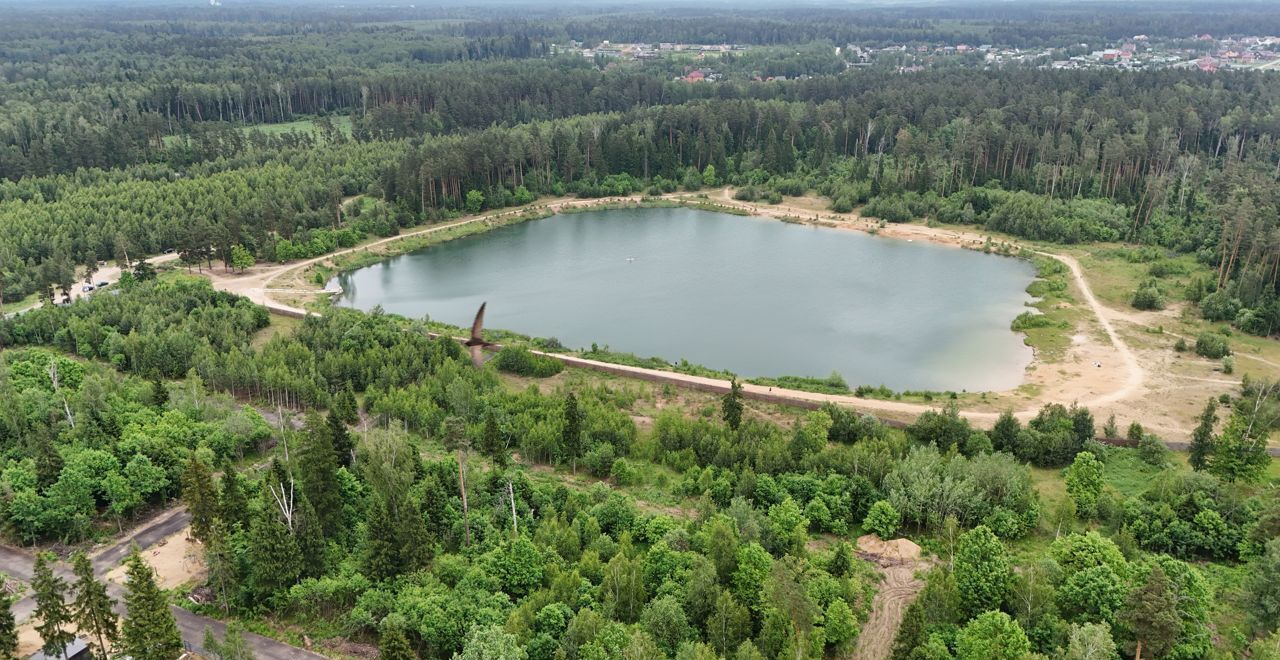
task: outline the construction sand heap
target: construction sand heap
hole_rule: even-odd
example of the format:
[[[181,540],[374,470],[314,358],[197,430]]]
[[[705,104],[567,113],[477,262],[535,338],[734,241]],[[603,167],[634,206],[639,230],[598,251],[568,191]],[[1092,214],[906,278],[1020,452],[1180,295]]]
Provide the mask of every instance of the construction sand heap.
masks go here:
[[[861,536],[857,541],[857,546],[861,552],[889,559],[903,561],[913,561],[919,559],[921,555],[921,547],[908,539],[902,538],[886,541],[873,534]]]

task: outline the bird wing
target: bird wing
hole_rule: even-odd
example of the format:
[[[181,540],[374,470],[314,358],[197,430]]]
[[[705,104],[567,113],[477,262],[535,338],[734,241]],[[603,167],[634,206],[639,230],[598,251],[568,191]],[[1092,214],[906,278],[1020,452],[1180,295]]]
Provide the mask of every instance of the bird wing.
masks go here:
[[[484,318],[487,302],[483,302],[480,307],[475,317],[471,330],[471,340],[474,342],[483,342],[482,332],[483,328]]]
[[[468,347],[472,362],[477,369],[483,368],[486,361],[484,353],[483,346],[479,345],[472,345]]]

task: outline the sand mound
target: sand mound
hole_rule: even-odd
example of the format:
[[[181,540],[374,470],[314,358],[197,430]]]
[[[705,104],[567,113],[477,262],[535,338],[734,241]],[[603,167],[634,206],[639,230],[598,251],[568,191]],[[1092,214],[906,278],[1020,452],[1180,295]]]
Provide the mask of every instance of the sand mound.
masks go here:
[[[881,540],[877,535],[870,534],[860,537],[857,541],[857,547],[863,552],[888,559],[903,561],[913,561],[919,559],[921,555],[921,548],[909,539],[901,538],[888,541]]]

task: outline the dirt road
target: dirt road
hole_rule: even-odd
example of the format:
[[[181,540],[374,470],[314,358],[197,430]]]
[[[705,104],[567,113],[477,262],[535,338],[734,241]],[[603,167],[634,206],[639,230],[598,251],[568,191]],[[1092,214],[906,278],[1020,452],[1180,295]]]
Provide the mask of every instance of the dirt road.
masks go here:
[[[872,603],[872,612],[860,632],[852,658],[856,660],[884,660],[890,656],[897,633],[907,609],[925,586],[925,582],[917,577],[917,573],[928,569],[931,563],[921,558],[920,547],[905,538],[886,542],[871,534],[858,539],[859,556],[877,565],[883,577]]]
[[[102,578],[126,558],[135,542],[142,551],[187,528],[190,517],[183,507],[176,507],[158,514],[128,535],[116,540],[110,545],[92,554],[91,561],[96,575]],[[201,650],[206,628],[211,629],[220,640],[225,634],[225,624],[220,621],[195,614],[173,605],[172,610],[185,645],[192,649]],[[320,660],[322,655],[251,633],[245,633],[245,639],[256,657],[262,660]],[[33,573],[34,557],[24,550],[0,545],[0,570],[21,582],[29,583]],[[13,605],[15,620],[21,625],[27,622],[34,610],[34,600],[29,595]],[[124,614],[124,587],[114,582],[108,582],[108,593],[116,600],[118,613]],[[74,580],[69,567],[60,562],[55,568],[55,572],[69,582]]]

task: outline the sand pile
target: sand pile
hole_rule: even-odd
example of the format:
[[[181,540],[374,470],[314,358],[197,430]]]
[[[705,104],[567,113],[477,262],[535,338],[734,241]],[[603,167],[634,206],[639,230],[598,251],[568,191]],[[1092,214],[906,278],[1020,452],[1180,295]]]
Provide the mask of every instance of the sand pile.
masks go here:
[[[860,551],[887,559],[902,561],[913,561],[919,559],[921,555],[921,548],[909,539],[901,538],[888,541],[881,540],[877,535],[870,534],[860,537],[857,541],[857,546]]]

